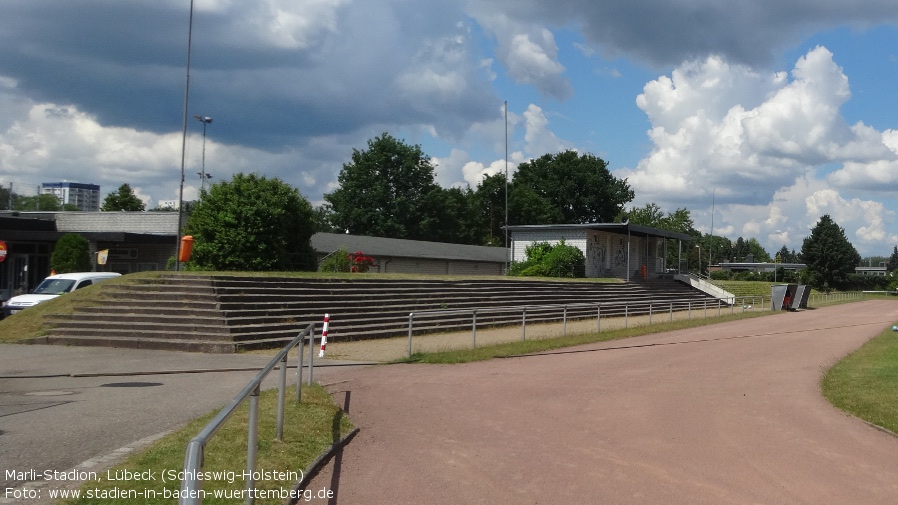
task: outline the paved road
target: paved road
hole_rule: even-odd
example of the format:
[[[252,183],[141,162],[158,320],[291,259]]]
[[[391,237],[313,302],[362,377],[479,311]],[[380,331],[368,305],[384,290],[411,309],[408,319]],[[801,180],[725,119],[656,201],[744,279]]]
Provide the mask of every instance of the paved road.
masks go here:
[[[340,504],[459,503],[518,504],[894,504],[898,495],[898,439],[832,407],[819,393],[819,380],[825,369],[898,319],[898,305],[888,301],[869,301],[581,347],[573,351],[455,366],[401,365],[344,371],[342,377],[351,381],[330,388],[362,431],[309,486],[310,493],[331,492],[333,498],[311,502]]]
[[[6,470],[26,471],[30,469],[67,471],[86,461],[107,455],[125,446],[133,446],[136,441],[179,427],[188,421],[227,404],[271,358],[258,355],[217,355],[146,350],[26,345],[0,345],[0,478],[3,487],[22,484],[6,477]],[[115,375],[120,373],[225,369],[245,368],[247,370],[198,373],[134,375]],[[325,380],[333,369],[316,368],[315,379]],[[274,372],[266,386],[274,387]],[[72,378],[71,374],[101,374]],[[290,369],[287,380],[291,380],[296,370]]]

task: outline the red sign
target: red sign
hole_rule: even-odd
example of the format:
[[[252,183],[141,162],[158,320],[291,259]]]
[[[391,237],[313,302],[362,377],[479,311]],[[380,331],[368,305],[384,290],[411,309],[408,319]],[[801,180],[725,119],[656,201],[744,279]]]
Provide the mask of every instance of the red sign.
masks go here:
[[[6,258],[8,250],[7,247],[6,243],[4,241],[0,241],[0,262],[3,262]]]

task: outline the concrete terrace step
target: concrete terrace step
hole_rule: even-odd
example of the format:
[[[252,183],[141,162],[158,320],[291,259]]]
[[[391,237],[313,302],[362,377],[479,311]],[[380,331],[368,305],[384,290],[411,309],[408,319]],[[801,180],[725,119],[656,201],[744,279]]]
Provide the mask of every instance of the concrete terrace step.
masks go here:
[[[535,309],[536,305],[572,305],[568,310],[568,319],[595,317],[596,307],[573,307],[578,303],[630,302],[629,315],[648,313],[650,302],[658,313],[671,305],[692,300],[695,304],[711,298],[701,292],[674,282],[615,284],[519,280],[483,280],[325,279],[266,277],[167,275],[156,280],[108,288],[103,306],[77,308],[73,316],[46,316],[46,323],[51,329],[44,342],[66,344],[131,346],[224,352],[256,346],[279,345],[294,337],[312,321],[320,335],[323,313],[331,314],[330,335],[349,340],[376,338],[407,334],[409,312],[415,312],[414,332],[466,330],[471,328],[471,310],[478,308],[478,327],[520,323],[521,311],[497,312],[489,309],[502,306],[528,306],[527,321],[532,323],[559,321],[562,316],[561,308]],[[624,308],[609,305],[602,308],[603,317],[623,314]]]

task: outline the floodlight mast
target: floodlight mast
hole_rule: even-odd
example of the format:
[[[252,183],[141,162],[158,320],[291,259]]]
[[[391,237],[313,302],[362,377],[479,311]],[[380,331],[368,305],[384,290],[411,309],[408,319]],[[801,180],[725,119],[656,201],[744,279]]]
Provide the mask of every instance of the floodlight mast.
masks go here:
[[[186,75],[184,99],[182,129],[182,144],[178,209],[178,226],[176,232],[176,247],[175,270],[180,271],[181,241],[181,233],[183,225],[183,195],[185,175],[186,140],[187,134],[188,112],[190,74],[190,66],[192,39],[192,30],[194,7],[194,0],[191,0],[189,10],[188,36],[186,70]]]
[[[197,175],[200,175],[201,183],[201,192],[205,190],[205,184],[207,179],[211,178],[211,174],[207,174],[205,170],[205,154],[206,132],[206,126],[212,123],[213,119],[211,117],[205,116],[195,115],[194,118],[203,123],[203,132],[202,155],[202,165],[201,172]]]

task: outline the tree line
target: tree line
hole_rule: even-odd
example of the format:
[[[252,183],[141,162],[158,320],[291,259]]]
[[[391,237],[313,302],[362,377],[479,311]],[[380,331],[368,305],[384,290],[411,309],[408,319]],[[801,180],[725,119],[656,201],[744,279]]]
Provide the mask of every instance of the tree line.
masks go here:
[[[309,238],[317,231],[475,245],[504,246],[506,225],[565,224],[627,222],[690,235],[692,240],[683,251],[669,247],[668,264],[705,273],[709,265],[727,262],[807,263],[807,283],[825,289],[847,286],[861,258],[838,225],[828,215],[822,216],[798,252],[783,247],[771,257],[754,237],[734,240],[697,231],[688,209],[680,208],[665,214],[657,204],[626,208],[635,196],[626,179],[615,178],[602,158],[570,150],[542,156],[520,164],[510,180],[502,173],[487,176],[474,188],[442,188],[435,180],[436,167],[422,149],[385,133],[368,141],[366,149],[354,149],[349,162],[342,166],[335,191],[324,195],[324,204],[314,209],[298,191],[282,181],[258,175],[236,174],[232,180],[213,184],[188,211],[185,232],[198,239],[194,249],[193,268],[225,270],[302,270],[314,268],[314,253],[308,245]],[[54,196],[19,197],[0,185],[0,210],[4,202],[13,202],[13,210],[64,210]],[[143,211],[146,207],[126,183],[105,198],[102,211]],[[898,245],[889,262],[889,272],[898,268]],[[551,251],[539,251],[548,258]]]

